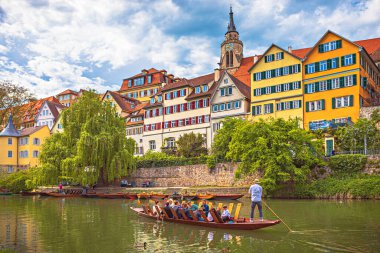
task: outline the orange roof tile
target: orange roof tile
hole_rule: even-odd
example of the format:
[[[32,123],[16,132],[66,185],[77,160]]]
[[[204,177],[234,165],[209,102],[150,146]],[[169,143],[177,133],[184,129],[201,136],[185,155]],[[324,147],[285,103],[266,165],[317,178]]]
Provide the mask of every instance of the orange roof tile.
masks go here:
[[[357,41],[353,42],[365,48],[368,53],[370,55],[380,48],[380,38],[372,38],[374,39],[370,39]]]
[[[170,76],[162,73],[167,71],[165,70],[158,70],[154,68],[150,68],[149,70],[145,70],[148,72],[146,74],[142,73],[137,74],[131,77],[124,79],[121,86],[120,91],[130,90],[139,89],[143,87],[148,87],[154,85],[160,84],[165,82],[166,77]],[[152,77],[151,83],[148,83],[147,77],[146,79],[145,77],[144,83],[143,85],[137,86],[128,87],[128,81],[140,77],[149,76],[147,75],[151,75]],[[168,82],[172,82],[171,78],[168,78]]]
[[[66,90],[56,95],[57,96],[69,94],[79,95],[77,94],[79,93],[70,89],[66,89]]]
[[[233,74],[233,76],[243,83],[249,87],[251,86],[250,75],[248,71],[253,66],[254,56],[250,56],[252,57],[247,57],[243,58],[240,66],[237,71]],[[258,56],[259,58],[262,56]]]

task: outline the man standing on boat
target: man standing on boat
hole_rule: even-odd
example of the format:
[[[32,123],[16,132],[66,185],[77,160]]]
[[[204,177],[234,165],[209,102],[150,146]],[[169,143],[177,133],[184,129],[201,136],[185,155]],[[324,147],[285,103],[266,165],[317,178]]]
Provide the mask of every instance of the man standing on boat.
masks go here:
[[[253,222],[254,220],[254,210],[257,204],[259,211],[260,221],[263,221],[262,206],[261,198],[262,196],[262,187],[257,183],[259,183],[259,179],[255,179],[254,184],[250,186],[249,192],[251,195],[251,210],[250,221]]]

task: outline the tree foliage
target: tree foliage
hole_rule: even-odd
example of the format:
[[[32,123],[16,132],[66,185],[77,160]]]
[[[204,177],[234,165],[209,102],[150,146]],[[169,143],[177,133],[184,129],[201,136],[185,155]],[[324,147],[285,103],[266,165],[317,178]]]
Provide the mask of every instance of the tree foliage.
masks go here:
[[[192,132],[190,133],[186,133],[180,136],[176,142],[177,148],[177,154],[184,157],[188,158],[193,157],[198,157],[202,155],[207,155],[207,149],[204,145],[206,140],[205,139],[200,133],[196,134]]]
[[[294,120],[272,119],[268,121],[261,120],[254,123],[249,121],[229,119],[224,122],[223,127],[215,136],[215,140],[220,141],[214,145],[213,153],[220,155],[226,152],[227,159],[234,161],[241,161],[238,168],[237,177],[245,174],[258,173],[262,175],[262,182],[265,186],[267,190],[274,190],[278,184],[289,183],[302,182],[306,180],[312,168],[323,164],[322,155],[323,155],[322,144],[320,141],[316,140],[313,134],[298,127],[298,121]],[[228,126],[228,130],[223,131],[224,126]],[[227,137],[219,135],[228,135]],[[228,150],[226,151],[226,146],[228,146]]]
[[[11,109],[14,116],[14,122],[17,123],[18,121],[18,113],[20,109],[20,105],[23,105],[31,100],[35,99],[31,93],[25,88],[17,85],[9,81],[3,80],[5,81],[0,81],[0,126],[6,122],[8,114],[9,114]]]
[[[116,178],[128,175],[131,171],[135,169],[136,163],[135,159],[133,155],[135,147],[134,139],[126,138],[124,121],[116,113],[114,108],[108,103],[104,103],[99,100],[97,95],[93,92],[85,92],[81,98],[68,109],[63,112],[62,119],[64,131],[62,134],[55,134],[44,144],[41,154],[41,175],[40,180],[44,183],[56,183],[58,179],[69,178],[82,184],[93,184],[100,180],[105,184],[112,181]]]

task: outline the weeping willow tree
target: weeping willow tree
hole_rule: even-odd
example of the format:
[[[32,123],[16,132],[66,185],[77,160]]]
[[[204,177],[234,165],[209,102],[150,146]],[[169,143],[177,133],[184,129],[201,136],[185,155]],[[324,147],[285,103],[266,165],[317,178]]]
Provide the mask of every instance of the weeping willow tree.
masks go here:
[[[58,179],[68,178],[83,185],[88,184],[93,184],[100,181],[104,184],[111,182],[116,178],[129,175],[136,167],[136,162],[133,156],[135,145],[134,140],[126,137],[125,125],[123,119],[119,117],[112,106],[108,103],[103,103],[98,99],[98,95],[93,92],[85,92],[81,98],[68,109],[63,112],[62,116],[62,120],[64,131],[62,134],[54,134],[46,143],[43,147],[41,154],[41,159],[40,182],[45,184],[50,183],[56,183]]]

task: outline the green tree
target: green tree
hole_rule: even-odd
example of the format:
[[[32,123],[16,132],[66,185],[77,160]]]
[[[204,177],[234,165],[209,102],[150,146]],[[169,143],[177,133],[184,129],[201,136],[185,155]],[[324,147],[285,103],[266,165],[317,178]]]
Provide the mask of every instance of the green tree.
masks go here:
[[[99,100],[97,94],[93,92],[86,92],[71,107],[63,112],[62,119],[64,131],[62,134],[54,134],[51,138],[43,147],[41,154],[41,170],[40,181],[45,183],[49,182],[56,183],[57,178],[70,178],[76,182],[83,184],[94,184],[100,180],[103,184],[111,182],[116,178],[128,175],[131,171],[135,169],[136,162],[133,156],[135,145],[134,139],[126,138],[125,125],[124,120],[117,115],[114,108],[108,103],[104,103]]]
[[[226,118],[226,119],[222,121],[222,128],[218,130],[214,138],[214,140],[212,146],[212,152],[213,156],[215,156],[217,160],[222,160],[222,161],[226,159],[227,152],[229,151],[229,145],[232,139],[232,137],[234,133],[235,128],[237,129],[239,125],[243,125],[245,121],[239,118]]]
[[[192,132],[191,133],[187,133],[180,136],[176,142],[177,148],[177,152],[179,156],[182,156],[187,158],[192,157],[198,157],[202,155],[206,155],[207,153],[207,149],[204,145],[206,140],[205,139],[200,133],[196,134]]]
[[[237,175],[255,173],[262,175],[262,182],[267,190],[274,190],[278,185],[286,183],[292,184],[305,181],[310,173],[310,169],[323,164],[323,157],[322,143],[316,140],[313,134],[298,127],[298,120],[292,120],[272,119],[268,121],[261,120],[255,123],[248,121],[243,121],[237,125],[233,132],[231,141],[229,144],[229,150],[226,156],[234,161],[241,161],[238,168]]]

